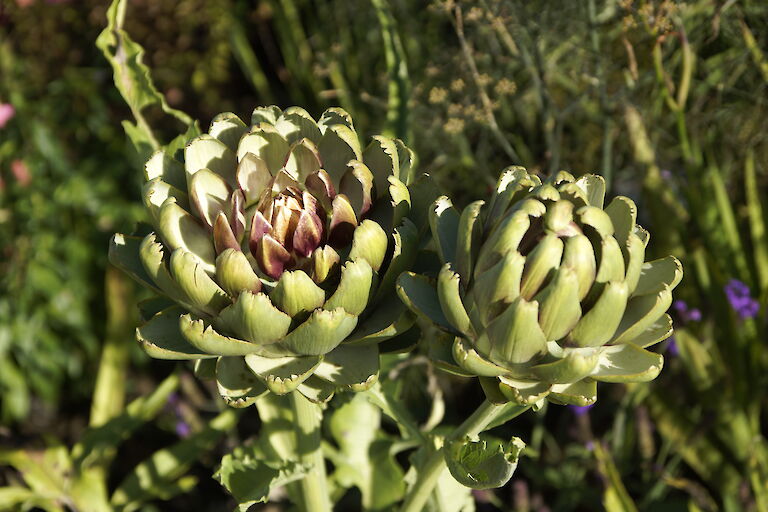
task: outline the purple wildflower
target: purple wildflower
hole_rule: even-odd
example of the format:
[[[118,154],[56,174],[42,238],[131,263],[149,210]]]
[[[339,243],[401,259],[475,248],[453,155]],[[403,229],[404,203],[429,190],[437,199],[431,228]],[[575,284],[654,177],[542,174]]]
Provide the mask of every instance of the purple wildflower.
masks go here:
[[[684,324],[692,321],[696,322],[700,321],[702,317],[701,312],[698,308],[690,308],[686,302],[678,299],[673,302],[672,307],[679,321]]]
[[[175,431],[179,437],[184,438],[188,437],[191,433],[191,428],[189,424],[181,420],[176,423]]]
[[[0,103],[0,129],[4,128],[9,121],[15,116],[15,109],[12,104],[6,103]]]
[[[751,318],[756,316],[760,307],[758,301],[752,297],[748,285],[741,281],[736,279],[731,279],[724,288],[726,296],[731,306],[741,319]]]
[[[679,355],[680,351],[679,352],[679,347],[674,336],[671,336],[668,340],[667,347],[667,351],[671,356],[676,357]]]
[[[595,405],[593,404],[585,406],[583,406],[569,405],[568,407],[575,416],[580,417],[586,415],[590,409]]]

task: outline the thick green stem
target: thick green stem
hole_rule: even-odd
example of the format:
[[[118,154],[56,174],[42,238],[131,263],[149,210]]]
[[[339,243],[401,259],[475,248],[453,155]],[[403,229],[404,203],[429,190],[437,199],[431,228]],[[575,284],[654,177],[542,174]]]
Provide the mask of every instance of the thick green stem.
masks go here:
[[[322,411],[318,405],[312,403],[299,392],[295,391],[290,394],[295,418],[295,429],[297,440],[297,448],[301,462],[307,465],[309,469],[306,475],[300,482],[302,497],[302,503],[306,512],[331,512],[331,505],[328,492],[325,465],[321,449],[321,430]]]
[[[416,483],[411,489],[406,497],[400,512],[421,512],[441,475],[446,468],[445,460],[441,448],[432,454],[418,470],[418,475]],[[475,437],[481,432],[504,410],[506,406],[493,404],[485,400],[471,416],[446,438],[446,442],[467,437]],[[521,409],[520,413],[527,409]]]

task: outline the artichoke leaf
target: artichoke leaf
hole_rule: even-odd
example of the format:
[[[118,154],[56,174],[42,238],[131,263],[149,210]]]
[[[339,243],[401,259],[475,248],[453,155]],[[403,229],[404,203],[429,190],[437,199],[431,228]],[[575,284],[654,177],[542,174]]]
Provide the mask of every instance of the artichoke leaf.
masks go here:
[[[587,174],[578,179],[575,183],[583,190],[587,197],[589,204],[598,208],[603,208],[606,185],[605,180],[601,175]]]
[[[504,376],[498,377],[500,391],[507,399],[520,405],[532,405],[547,396],[551,389],[551,385],[540,381],[533,381],[519,380]]]
[[[269,296],[273,304],[279,309],[291,317],[295,317],[301,313],[310,312],[322,306],[325,301],[325,293],[323,289],[316,285],[310,277],[302,270],[296,270],[283,272],[276,285]]]
[[[300,107],[293,106],[286,109],[274,124],[275,127],[282,137],[286,139],[289,144],[293,144],[302,139],[307,139],[315,144],[319,143],[321,136],[321,131],[318,125],[306,110]]]
[[[412,327],[415,321],[415,316],[395,294],[391,293],[388,297],[381,301],[382,307],[374,308],[370,315],[358,323],[356,328],[345,342],[351,344],[375,344],[404,333]]]
[[[243,408],[252,404],[259,398],[268,393],[268,389],[247,367],[242,357],[219,357],[216,367],[216,375],[217,387],[220,395],[227,405],[236,408]]]
[[[681,280],[683,274],[682,265],[678,259],[673,256],[668,256],[663,258],[648,262],[642,265],[638,281],[633,293],[633,297],[660,293],[666,286],[671,290],[675,288]]]
[[[670,306],[672,299],[671,289],[666,285],[661,291],[654,295],[643,295],[634,297],[629,300],[627,304],[626,311],[611,343],[616,344],[628,342],[642,333],[647,329],[657,322]]]
[[[379,303],[395,286],[399,276],[405,271],[412,268],[419,253],[418,249],[420,240],[418,231],[410,220],[405,218],[401,225],[395,228],[392,238],[394,243],[394,247],[390,261],[386,270],[381,278],[376,296],[372,302]]]
[[[171,186],[179,190],[186,190],[187,184],[184,165],[161,149],[154,152],[144,166],[144,174],[146,182],[155,179],[160,178]]]
[[[388,240],[387,235],[380,225],[372,220],[367,219],[362,221],[355,231],[353,236],[352,247],[349,254],[349,259],[353,261],[360,259],[367,261],[374,271],[378,272],[383,262],[386,255],[388,244]]]
[[[392,176],[399,179],[400,175],[398,149],[394,141],[388,137],[378,135],[373,137],[371,142],[363,152],[362,159],[373,174],[376,189],[378,197],[382,197],[386,192],[388,188],[388,178]]]
[[[397,279],[397,291],[398,295],[408,308],[415,313],[423,316],[433,322],[439,327],[450,332],[455,332],[455,330],[445,316],[441,308],[439,298],[436,289],[427,277],[410,272],[405,272]]]
[[[366,260],[362,259],[345,263],[342,269],[340,282],[336,290],[322,307],[327,310],[332,310],[340,307],[350,314],[358,316],[365,310],[375,290],[376,280],[373,270]]]
[[[433,204],[429,212],[429,221],[434,241],[437,247],[442,262],[455,262],[457,243],[457,234],[460,220],[460,216],[450,200],[447,196],[440,196]]]
[[[472,489],[490,489],[502,487],[510,480],[517,466],[519,456],[525,446],[525,442],[514,436],[511,441],[505,445],[497,440],[488,441],[484,440],[473,441],[468,438],[448,442],[443,451],[446,464],[452,476],[461,484]]]
[[[635,345],[629,344],[604,347],[601,352],[600,361],[590,377],[598,381],[622,383],[635,382],[646,382],[654,379],[659,373],[663,366],[663,356],[643,349]]]
[[[368,389],[377,381],[379,369],[379,355],[378,348],[374,345],[354,345],[342,344],[326,355],[317,368],[314,375],[333,384],[338,388],[346,388],[356,392]]]
[[[200,170],[206,168],[221,176],[224,180],[232,186],[236,186],[235,172],[237,165],[237,158],[234,152],[227,147],[224,143],[208,134],[203,134],[192,140],[185,148],[184,154],[185,158],[185,167],[188,183],[194,174]]]
[[[224,309],[219,316],[221,322],[227,329],[243,339],[257,345],[266,345],[273,344],[279,341],[287,334],[291,324],[291,317],[279,310],[273,305],[268,296],[263,293],[242,292],[234,304]]]
[[[280,395],[286,394],[294,390],[305,380],[311,376],[322,360],[322,356],[287,357],[272,358],[251,354],[245,356],[245,363],[252,372],[263,380],[270,391]]]
[[[354,329],[357,323],[357,316],[349,314],[340,307],[330,311],[318,309],[313,312],[310,317],[287,335],[281,344],[298,355],[321,355],[326,354],[338,346]]]
[[[312,402],[320,404],[328,402],[333,396],[335,392],[335,388],[334,385],[313,375],[298,386],[298,391]]]
[[[480,215],[485,202],[481,200],[472,203],[463,210],[460,217],[458,227],[458,236],[456,248],[456,257],[455,267],[465,287],[469,284],[482,237],[482,222],[480,219]]]
[[[185,360],[211,358],[215,356],[193,346],[185,340],[179,327],[179,319],[183,312],[181,308],[174,306],[160,312],[136,330],[136,337],[143,350],[151,357],[158,359],[175,360]]]
[[[140,256],[140,249],[142,238],[116,233],[111,237],[108,258],[111,264],[125,272],[140,284],[159,294],[163,292],[154,281],[144,268]]]
[[[212,121],[208,133],[213,137],[225,144],[233,152],[237,150],[238,144],[241,137],[249,130],[246,125],[236,114],[229,112],[217,114]]]
[[[604,210],[611,220],[615,231],[615,237],[621,245],[625,245],[629,237],[634,231],[637,214],[637,208],[634,202],[629,198],[622,196],[616,196]]]
[[[256,354],[274,357],[291,354],[281,350],[280,346],[268,345],[261,345],[222,335],[215,330],[211,325],[207,325],[202,319],[196,319],[187,314],[181,316],[178,320],[180,330],[182,335],[187,342],[198,349],[209,354],[225,356],[241,356],[251,354]]]
[[[670,337],[673,331],[672,319],[669,314],[665,313],[647,329],[635,337],[627,340],[625,343],[629,343],[644,348],[651,346]]]
[[[583,379],[577,382],[565,384],[556,384],[552,386],[552,390],[548,397],[549,400],[562,405],[573,405],[582,407],[594,404],[597,399],[597,386],[595,381],[591,379]]]
[[[476,352],[468,341],[460,337],[456,337],[453,346],[453,358],[458,365],[469,374],[484,377],[497,377],[508,373],[508,370],[489,361]]]
[[[287,142],[271,125],[264,123],[260,123],[253,128],[251,132],[243,136],[240,140],[237,151],[237,160],[242,162],[248,153],[251,153],[262,160],[266,164],[267,168],[272,176],[276,176],[280,170],[284,167],[286,155],[288,154],[289,146]]]
[[[461,291],[460,276],[453,270],[451,263],[446,263],[441,270],[438,276],[437,287],[437,293],[441,308],[445,317],[452,326],[457,330],[469,336],[473,335],[473,329],[468,315],[462,302]]]

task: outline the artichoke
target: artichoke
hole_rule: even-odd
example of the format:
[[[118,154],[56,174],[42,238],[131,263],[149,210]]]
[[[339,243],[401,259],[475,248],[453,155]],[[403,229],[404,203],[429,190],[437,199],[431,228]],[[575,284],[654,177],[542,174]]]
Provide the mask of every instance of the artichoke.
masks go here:
[[[297,389],[313,401],[327,400],[338,389],[363,390],[376,382],[379,365],[379,344],[390,350],[405,349],[415,343],[414,315],[396,298],[395,279],[415,261],[422,224],[426,232],[426,214],[411,216],[411,201],[426,208],[436,198],[425,174],[409,191],[414,154],[400,141],[378,136],[363,150],[349,114],[338,108],[328,109],[317,123],[304,109],[267,107],[254,110],[250,128],[231,112],[215,117],[208,132],[194,139],[184,148],[184,164],[160,150],[146,162],[143,196],[154,230],[143,238],[116,234],[111,242],[110,261],[165,298],[143,304],[148,321],[137,329],[137,338],[144,350],[155,359],[195,360],[198,375],[216,378],[220,393],[231,406],[247,406],[268,390],[282,395]]]
[[[430,227],[443,265],[435,279],[407,271],[398,280],[398,293],[410,309],[429,318],[434,324],[453,335],[453,340],[434,343],[430,351],[438,366],[457,375],[478,376],[488,399],[494,403],[513,402],[523,405],[537,404],[544,398],[559,404],[588,405],[596,401],[596,382],[635,382],[653,380],[664,365],[662,355],[645,350],[672,334],[671,317],[665,313],[671,302],[671,291],[683,277],[681,263],[671,256],[645,263],[649,233],[636,223],[636,205],[627,197],[616,197],[607,207],[603,207],[605,184],[601,176],[587,175],[577,180],[565,171],[544,182],[517,166],[503,172],[489,202],[476,201],[459,213],[445,196],[436,199],[430,212]]]

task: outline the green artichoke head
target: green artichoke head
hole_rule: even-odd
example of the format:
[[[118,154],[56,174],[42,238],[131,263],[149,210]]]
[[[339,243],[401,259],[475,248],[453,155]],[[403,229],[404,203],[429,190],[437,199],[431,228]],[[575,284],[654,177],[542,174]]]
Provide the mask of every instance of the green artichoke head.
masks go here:
[[[114,235],[110,253],[112,262],[170,301],[152,303],[145,307],[152,315],[136,334],[146,353],[156,358],[196,360],[197,373],[216,377],[222,396],[233,406],[246,406],[268,390],[282,394],[297,389],[312,400],[327,400],[336,389],[363,390],[375,382],[378,372],[379,343],[399,336],[389,346],[406,346],[414,317],[398,300],[394,291],[395,278],[414,262],[420,227],[410,220],[413,153],[400,141],[378,136],[363,150],[349,114],[338,108],[328,109],[317,122],[302,108],[265,107],[254,110],[250,127],[233,114],[221,114],[213,120],[209,132],[190,141],[183,152],[183,163],[160,150],[146,163],[143,197],[154,231],[142,238]]]
[[[605,182],[601,176],[587,175],[577,180],[571,174],[562,171],[546,182],[516,166],[503,172],[489,202],[476,201],[459,213],[445,196],[435,200],[430,215],[431,230],[443,265],[436,279],[406,272],[398,280],[398,294],[411,309],[430,318],[437,325],[455,336],[452,346],[432,351],[440,368],[465,376],[478,376],[490,401],[534,404],[545,398],[560,404],[588,405],[596,401],[596,382],[635,382],[655,379],[663,365],[663,356],[645,349],[672,335],[671,317],[665,313],[671,302],[671,291],[683,277],[681,263],[671,256],[646,263],[644,255],[650,234],[636,223],[636,205],[627,197],[617,197],[604,207]]]

